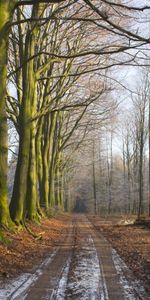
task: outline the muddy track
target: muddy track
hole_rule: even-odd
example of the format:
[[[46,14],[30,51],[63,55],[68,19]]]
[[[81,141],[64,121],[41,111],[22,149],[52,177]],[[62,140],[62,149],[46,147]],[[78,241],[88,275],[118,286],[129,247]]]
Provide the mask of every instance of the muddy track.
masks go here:
[[[17,288],[16,288],[12,294],[7,297],[0,297],[0,300],[10,299],[29,300],[55,300],[76,300],[80,299],[87,300],[148,300],[150,298],[140,286],[139,283],[135,282],[131,276],[131,273],[119,256],[106,240],[94,227],[89,221],[85,215],[73,215],[72,219],[72,223],[68,224],[68,231],[64,237],[63,242],[56,247],[50,256],[37,271]]]
[[[115,249],[113,249],[111,245],[107,240],[93,224],[88,220],[90,225],[93,232],[93,238],[97,251],[99,257],[100,267],[103,271],[104,276],[108,294],[107,295],[109,300],[117,299],[142,300],[150,300],[150,295],[148,295],[141,283],[141,282],[137,280],[134,276],[132,272],[118,254]]]
[[[106,239],[101,233],[97,227],[92,223],[91,218],[90,220],[88,219],[94,230],[96,236],[98,236],[101,241],[104,241],[103,245],[106,245],[106,249],[108,246],[109,252],[109,259],[110,261],[110,256],[113,264],[113,266],[117,272],[119,280],[119,282],[121,282],[122,289],[125,296],[125,299],[129,299],[149,300],[150,296],[146,291],[142,285],[141,281],[136,279],[133,274],[132,272],[118,254],[115,249],[112,248],[110,244]],[[105,266],[105,262],[103,259],[103,253],[101,250],[100,255],[103,266]],[[107,273],[106,271],[105,276],[107,279]],[[126,284],[127,289],[123,288]]]

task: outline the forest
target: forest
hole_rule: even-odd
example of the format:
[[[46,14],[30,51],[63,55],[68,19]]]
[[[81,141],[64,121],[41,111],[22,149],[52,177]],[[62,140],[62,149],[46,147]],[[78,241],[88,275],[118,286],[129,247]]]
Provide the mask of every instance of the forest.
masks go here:
[[[76,210],[91,211],[97,214],[105,213],[136,214],[139,219],[141,215],[150,215],[150,177],[149,173],[150,163],[150,121],[149,98],[150,88],[149,65],[149,12],[150,8],[147,0],[141,5],[140,1],[135,2],[100,0],[102,1],[79,0],[67,1],[63,0],[39,1],[26,0],[22,1],[6,1],[0,0],[0,161],[0,222],[3,227],[22,226],[27,219],[39,223],[45,214],[50,215],[57,211],[67,211]]]
[[[150,167],[150,0],[0,0],[0,300],[49,300],[150,300],[150,295]]]

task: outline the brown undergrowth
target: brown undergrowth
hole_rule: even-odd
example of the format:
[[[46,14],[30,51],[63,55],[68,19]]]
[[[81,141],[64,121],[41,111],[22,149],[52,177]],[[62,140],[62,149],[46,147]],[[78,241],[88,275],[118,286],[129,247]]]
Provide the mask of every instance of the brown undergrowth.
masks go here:
[[[50,219],[44,219],[40,225],[36,224],[28,223],[27,224],[31,231],[35,233],[36,236],[41,236],[41,239],[35,238],[25,229],[20,231],[21,232],[14,233],[7,231],[1,231],[0,238],[0,278],[10,277],[14,277],[18,275],[23,272],[29,272],[38,264],[49,254],[50,254],[54,247],[61,242],[68,227],[68,223],[71,219],[71,216],[66,214],[62,215],[59,215]]]
[[[145,223],[138,222],[137,224],[127,224],[127,219],[125,222],[117,218],[110,218],[106,219],[98,217],[90,217],[90,219],[97,230],[101,232],[107,239],[111,243],[112,247],[116,249],[119,254],[124,260],[128,266],[133,272],[137,279],[142,280],[143,284],[150,295],[150,231],[147,219]],[[126,225],[123,224],[126,223]]]

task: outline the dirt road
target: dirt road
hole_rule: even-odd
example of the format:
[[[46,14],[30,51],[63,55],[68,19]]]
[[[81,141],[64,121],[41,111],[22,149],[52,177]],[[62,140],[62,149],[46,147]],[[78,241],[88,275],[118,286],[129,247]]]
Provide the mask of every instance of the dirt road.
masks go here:
[[[0,299],[3,300],[7,299],[32,300],[48,300],[53,299],[60,300],[73,299],[94,300],[98,299],[103,300],[148,300],[150,298],[141,286],[139,282],[135,281],[127,267],[116,252],[101,234],[97,232],[93,226],[84,215],[72,215],[72,222],[68,226],[68,230],[62,244],[58,244],[50,255],[34,273],[29,274],[25,274],[15,282],[0,289]]]

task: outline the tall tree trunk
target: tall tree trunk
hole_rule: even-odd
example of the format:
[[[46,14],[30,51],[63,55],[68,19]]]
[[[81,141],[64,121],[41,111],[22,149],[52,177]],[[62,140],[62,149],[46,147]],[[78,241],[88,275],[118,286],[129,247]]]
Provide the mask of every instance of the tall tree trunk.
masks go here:
[[[59,185],[60,185],[59,194],[60,192],[59,198],[60,196],[60,204],[61,210],[65,211],[64,210],[64,199],[63,184],[63,174],[61,173]]]
[[[14,221],[18,225],[23,222],[26,196],[27,186],[28,165],[29,163],[30,144],[31,122],[31,104],[33,100],[34,96],[35,88],[35,83],[33,67],[34,61],[32,60],[26,64],[23,69],[23,96],[22,103],[20,111],[19,120],[20,137],[19,144],[19,151],[17,164],[14,183],[14,187],[10,207],[11,216]],[[32,32],[28,31],[26,39],[25,60],[27,60],[30,56],[34,55],[34,43],[32,39]]]
[[[60,179],[59,168],[60,167],[56,166],[55,171],[55,204],[58,209],[60,209],[60,187],[59,183]]]
[[[40,221],[40,215],[42,214],[40,210],[38,192],[38,187],[37,160],[36,144],[37,126],[37,122],[32,120],[31,125],[31,133],[30,150],[29,161],[28,176],[27,195],[27,200],[26,198],[27,205],[26,207],[27,211],[27,215],[30,220],[35,221]],[[35,87],[35,92],[34,94],[33,101],[31,104],[31,113],[33,119],[35,112],[36,114],[37,102],[37,92],[36,94],[37,88],[37,84],[36,82],[34,89]],[[40,132],[39,130],[38,133]]]
[[[61,157],[62,153],[59,151],[57,154],[57,159],[55,171],[55,181],[56,183],[55,188],[56,186],[55,201],[57,207],[58,205],[58,209],[63,210],[64,210],[63,196],[62,193],[62,181],[61,164]]]
[[[128,187],[128,212],[130,215],[131,207],[131,187],[130,185],[131,181],[130,183],[131,179],[130,164],[130,159],[129,144],[129,137],[127,136],[126,148],[127,156],[127,171]]]
[[[55,206],[55,201],[54,186],[54,178],[55,176],[54,169],[52,166],[50,169],[49,175],[50,179],[49,186],[49,204],[51,208]]]
[[[40,221],[40,216],[38,212],[39,205],[38,203],[39,201],[38,196],[37,173],[36,154],[35,144],[35,140],[36,130],[34,122],[31,125],[31,133],[30,152],[29,160],[28,177],[27,194],[26,205],[27,215],[30,220],[35,221]]]
[[[42,187],[43,192],[43,196],[42,194],[44,206],[47,211],[49,208],[49,197],[48,199],[49,193],[49,169],[48,158],[49,142],[49,138],[50,124],[50,120],[49,116],[47,116],[45,121],[43,125],[44,125],[43,131],[44,135],[44,143],[42,151],[42,156],[43,172],[42,170],[43,176],[42,181],[43,189]]]
[[[113,160],[112,145],[113,135],[111,131],[110,149],[110,165],[109,167],[109,162],[107,158],[108,170],[108,175],[109,195],[108,210],[108,214],[110,214],[112,210],[112,185],[113,173],[112,175],[113,171]]]
[[[69,192],[69,183],[67,181],[67,177],[66,172],[65,170],[64,181],[64,211],[67,212],[68,212],[68,201],[69,199],[68,200],[69,196],[68,198]]]
[[[36,90],[35,67],[35,59],[29,60],[30,57],[34,56],[35,52],[35,45],[36,35],[38,31],[38,26],[36,22],[32,23],[26,34],[25,47],[23,61],[23,67],[22,71],[23,81],[23,97],[20,110],[19,121],[20,135],[19,152],[16,170],[15,177],[13,193],[11,202],[10,207],[11,215],[16,224],[19,224],[23,222],[24,214],[27,212],[25,211],[26,205],[27,179],[28,177],[30,148],[31,136],[33,144],[33,135],[31,135],[31,130],[32,128],[31,123],[31,119],[33,115],[35,108],[35,94]],[[40,10],[39,3],[35,3],[32,8],[32,18],[37,18]],[[35,145],[32,144],[32,152],[35,151]],[[35,136],[34,141],[35,143]]]
[[[148,214],[150,218],[150,98],[149,100],[149,114],[148,119],[149,117],[148,124],[149,129],[148,127],[149,130],[148,137],[149,153],[149,194],[148,209]]]
[[[49,201],[50,207],[54,207],[56,205],[55,198],[55,158],[56,154],[55,143],[54,141],[53,144],[51,156],[49,170]]]
[[[30,124],[29,115],[30,115],[28,110],[30,110],[30,99],[26,98],[25,102],[28,102],[28,106],[24,105],[24,111],[20,119],[22,123],[20,133],[19,149],[18,158],[15,176],[13,192],[10,206],[11,216],[14,221],[18,225],[23,222],[25,204],[27,187],[27,183],[28,165],[29,161],[30,145]]]
[[[96,216],[97,212],[97,202],[96,187],[96,181],[95,166],[95,142],[93,139],[93,147],[92,152],[93,156],[92,165],[92,171],[93,175],[92,173],[93,181],[93,190],[94,206],[94,213]]]
[[[127,203],[126,199],[127,201],[126,196],[126,162],[125,153],[125,149],[124,140],[123,142],[123,154],[122,152],[123,156],[122,158],[123,164],[123,182],[124,190],[123,192],[125,205],[124,206],[124,211],[126,215],[127,213]]]
[[[42,147],[42,119],[41,121],[38,128],[36,136],[36,149],[37,165],[38,182],[39,189],[40,205],[42,207],[44,206],[43,197],[43,192],[44,194],[42,180],[43,176],[43,172],[42,157],[41,149]]]
[[[142,128],[141,127],[140,138],[140,149],[139,166],[139,198],[138,215],[138,219],[140,218],[141,214],[142,212],[143,214],[143,152],[144,148],[143,137],[144,131],[143,133],[143,128]],[[143,127],[143,124],[142,126]]]
[[[55,176],[55,164],[54,166],[56,151],[56,139],[55,135],[56,131],[56,125],[57,117],[58,113],[56,112],[51,114],[51,125],[50,129],[49,144],[49,203],[50,207],[53,207],[55,204],[54,184]]]
[[[138,158],[139,158],[138,149],[138,145],[137,138],[136,136],[135,146],[135,150],[133,164],[133,187],[134,187],[133,189],[134,193],[133,198],[134,196],[133,200],[133,204],[132,211],[133,214],[137,214],[138,204],[137,202],[138,198],[137,183],[138,181],[137,176],[139,163]],[[137,137],[137,132],[136,135]]]
[[[7,136],[8,138],[7,120],[5,107],[6,95],[6,91],[7,69],[7,65],[8,45],[8,41],[10,25],[12,20],[15,1],[0,0],[0,224],[8,226],[10,222],[10,218],[8,202],[7,178],[7,167],[8,149],[8,145]]]

